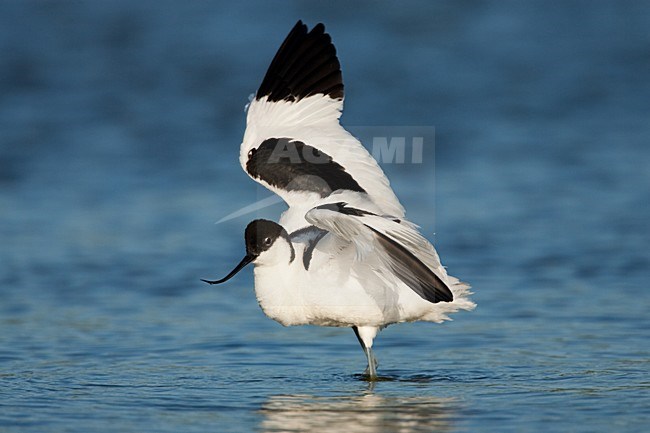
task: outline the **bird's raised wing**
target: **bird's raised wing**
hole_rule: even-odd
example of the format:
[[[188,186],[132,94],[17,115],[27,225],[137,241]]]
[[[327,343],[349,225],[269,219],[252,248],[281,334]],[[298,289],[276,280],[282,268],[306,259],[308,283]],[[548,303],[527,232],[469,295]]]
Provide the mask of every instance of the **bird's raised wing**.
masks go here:
[[[369,257],[379,257],[382,267],[390,272],[424,299],[432,303],[445,302],[452,302],[454,298],[446,272],[440,263],[437,253],[431,244],[419,234],[416,228],[412,225],[391,217],[383,216],[361,209],[348,206],[343,202],[334,202],[315,207],[306,214],[306,220],[312,224],[354,244],[357,252],[357,260],[362,261]],[[376,271],[382,272],[383,268]]]
[[[308,33],[306,25],[299,20],[286,38],[276,53],[256,94],[257,101],[263,98],[270,102],[288,101],[293,102],[318,94],[327,96],[334,100],[342,101],[344,94],[340,64],[336,55],[336,51],[329,34],[325,33],[324,25],[320,22]]]
[[[282,197],[290,207],[304,207],[306,203],[315,203],[338,189],[364,193],[386,213],[400,217],[404,216],[404,211],[381,168],[359,141],[340,125],[339,120],[343,106],[344,89],[339,61],[333,44],[323,25],[318,23],[310,32],[300,20],[290,32],[273,59],[265,76],[248,109],[246,129],[240,152],[240,162],[245,171],[255,180]]]

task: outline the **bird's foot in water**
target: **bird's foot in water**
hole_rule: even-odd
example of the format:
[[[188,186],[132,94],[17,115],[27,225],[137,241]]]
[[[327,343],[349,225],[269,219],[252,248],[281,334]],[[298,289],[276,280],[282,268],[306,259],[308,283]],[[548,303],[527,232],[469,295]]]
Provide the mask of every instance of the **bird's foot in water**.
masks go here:
[[[377,380],[378,376],[377,377],[377,372],[378,362],[375,357],[371,354],[370,361],[372,364],[372,369],[370,363],[369,364],[366,368],[364,372],[364,376],[366,376],[368,380],[372,381]]]

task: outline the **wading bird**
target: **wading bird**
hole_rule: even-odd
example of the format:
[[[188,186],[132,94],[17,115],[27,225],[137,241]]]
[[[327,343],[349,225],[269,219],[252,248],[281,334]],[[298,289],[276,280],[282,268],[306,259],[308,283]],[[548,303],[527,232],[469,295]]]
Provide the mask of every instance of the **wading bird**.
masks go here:
[[[379,331],[390,324],[413,321],[441,322],[460,309],[471,310],[475,305],[469,298],[469,286],[446,273],[434,248],[404,216],[404,210],[380,167],[358,140],[339,124],[344,95],[340,66],[330,37],[319,23],[310,32],[300,20],[281,45],[248,109],[247,126],[241,146],[240,161],[245,171],[255,180],[280,196],[289,206],[277,223],[266,220],[254,220],[245,229],[246,256],[225,278],[207,283],[216,284],[225,282],[250,263],[254,263],[255,289],[258,302],[267,316],[286,326],[307,324],[353,328],[367,358],[369,379],[375,379],[377,363],[372,351],[373,341]]]

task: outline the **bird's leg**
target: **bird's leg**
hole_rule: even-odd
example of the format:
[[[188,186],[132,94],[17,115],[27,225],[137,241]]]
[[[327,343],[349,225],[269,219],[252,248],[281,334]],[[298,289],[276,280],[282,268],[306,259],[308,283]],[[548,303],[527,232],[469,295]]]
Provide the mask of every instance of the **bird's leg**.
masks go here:
[[[360,330],[356,325],[352,327],[359,342],[367,358],[368,366],[364,373],[371,380],[377,380],[377,369],[378,363],[372,351],[372,342],[378,330],[373,327],[364,327]]]
[[[377,367],[378,363],[373,353],[372,348],[366,348],[364,349],[368,362],[368,366],[364,372],[371,380],[375,380],[377,377]]]

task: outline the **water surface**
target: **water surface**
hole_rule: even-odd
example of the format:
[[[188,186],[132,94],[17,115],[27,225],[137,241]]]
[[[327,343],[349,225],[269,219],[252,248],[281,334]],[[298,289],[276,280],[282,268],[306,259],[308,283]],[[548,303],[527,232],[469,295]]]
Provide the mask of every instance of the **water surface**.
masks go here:
[[[335,2],[326,6],[289,2],[279,8],[263,2],[224,6],[209,2],[7,2],[0,4],[0,372],[0,431],[263,431],[427,432],[432,431],[645,431],[650,421],[647,281],[650,267],[650,154],[648,150],[650,85],[650,9],[646,2],[495,3],[477,2],[343,5]],[[203,285],[198,278],[221,276],[242,258],[244,225],[257,216],[277,218],[283,205],[214,225],[218,219],[269,194],[248,179],[236,161],[244,123],[243,107],[282,39],[299,17],[311,24],[324,20],[338,47],[348,94],[343,122],[362,137],[390,129],[428,131],[422,164],[381,162],[410,216],[436,245],[448,270],[473,284],[478,308],[442,325],[412,324],[389,327],[375,341],[382,380],[371,385],[360,376],[366,361],[350,329],[285,328],[265,318],[255,301],[250,270],[222,288]]]

